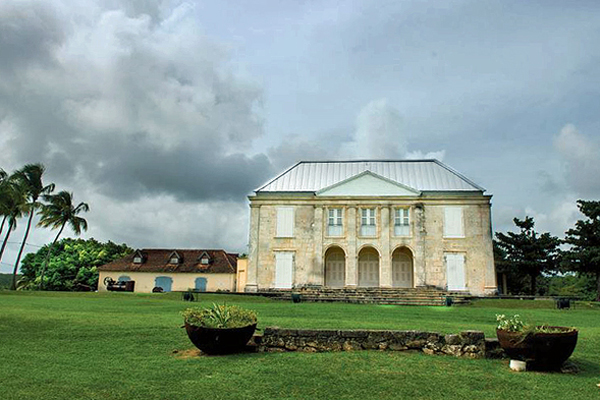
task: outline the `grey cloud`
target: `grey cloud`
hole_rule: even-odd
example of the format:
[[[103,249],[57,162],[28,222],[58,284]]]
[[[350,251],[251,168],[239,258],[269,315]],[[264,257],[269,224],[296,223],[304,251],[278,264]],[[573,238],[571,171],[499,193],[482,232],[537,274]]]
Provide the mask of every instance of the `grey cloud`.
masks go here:
[[[16,163],[45,161],[54,178],[70,181],[77,178],[84,184],[92,184],[102,192],[123,199],[132,199],[155,194],[170,194],[181,200],[240,199],[272,173],[271,165],[266,155],[249,155],[246,151],[253,140],[262,135],[261,88],[236,76],[227,65],[229,61],[226,49],[203,34],[194,18],[193,7],[185,3],[164,14],[164,4],[156,2],[148,5],[156,18],[161,15],[160,23],[152,24],[143,7],[131,5],[125,9],[95,10],[88,17],[75,20],[68,14],[60,15],[58,9],[45,12],[63,19],[31,29],[43,17],[32,17],[30,12],[16,3],[10,8],[0,8],[0,20],[11,19],[15,36],[25,41],[38,39],[41,34],[63,39],[61,48],[45,47],[28,55],[7,53],[5,64],[17,70],[17,62],[31,68],[27,73],[17,75],[0,87],[0,115],[12,121],[13,132],[0,132],[9,138],[6,143]],[[64,26],[71,34],[66,37],[53,34],[55,26]],[[39,60],[60,59],[61,63],[43,64]],[[14,15],[24,17],[15,21]]]
[[[574,190],[578,195],[586,197],[596,197],[600,195],[600,147],[597,141],[579,132],[573,124],[568,124],[563,127],[558,135],[554,139],[554,145],[564,163],[564,178],[568,186]]]
[[[7,0],[0,3],[0,71],[4,77],[0,80],[5,80],[10,72],[15,72],[19,68],[35,66],[44,66],[54,62],[54,53],[57,47],[61,44],[65,37],[65,33],[57,16],[51,7],[43,3],[35,3]]]

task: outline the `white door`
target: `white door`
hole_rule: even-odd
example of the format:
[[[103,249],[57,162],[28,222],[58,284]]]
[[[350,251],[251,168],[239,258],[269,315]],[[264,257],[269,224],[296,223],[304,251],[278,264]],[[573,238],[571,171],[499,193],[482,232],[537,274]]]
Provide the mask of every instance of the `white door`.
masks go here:
[[[326,264],[326,268],[325,285],[329,287],[344,287],[345,281],[345,258],[344,253],[340,251],[337,251],[327,255]]]
[[[465,279],[465,258],[464,254],[454,253],[447,253],[445,256],[446,260],[447,272],[447,280],[448,290],[452,291],[457,290],[466,290]]]
[[[275,288],[284,289],[291,289],[293,282],[293,268],[294,252],[276,252],[275,255],[276,260],[275,281]]]
[[[411,259],[408,255],[404,254],[400,254],[393,257],[392,266],[393,287],[409,288],[413,288],[412,281],[412,264]]]
[[[379,287],[379,258],[376,252],[367,252],[365,253],[361,253],[359,257],[359,280],[358,285],[361,287]]]

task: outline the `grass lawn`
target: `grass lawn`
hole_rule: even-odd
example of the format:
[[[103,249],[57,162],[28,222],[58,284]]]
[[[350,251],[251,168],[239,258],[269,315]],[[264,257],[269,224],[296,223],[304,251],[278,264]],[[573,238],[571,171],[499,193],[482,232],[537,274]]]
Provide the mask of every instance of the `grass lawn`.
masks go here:
[[[179,312],[190,305],[181,301],[178,294],[70,293],[0,292],[0,399],[370,399],[560,399],[567,397],[571,400],[600,398],[600,320],[600,308],[581,305],[566,311],[555,310],[552,303],[504,300],[486,300],[462,307],[416,307],[282,302],[263,298],[226,295],[203,295],[201,305],[224,301],[254,309],[259,313],[259,327],[324,328],[414,329],[453,333],[468,329],[483,330],[488,337],[495,334],[495,313],[520,314],[528,321],[578,327],[580,331],[578,345],[571,359],[582,371],[575,375],[552,373],[515,373],[508,370],[507,361],[458,359],[448,356],[430,356],[419,353],[369,351],[309,354],[295,353],[246,354],[229,356],[181,358],[181,351],[193,348],[181,326],[182,322]]]

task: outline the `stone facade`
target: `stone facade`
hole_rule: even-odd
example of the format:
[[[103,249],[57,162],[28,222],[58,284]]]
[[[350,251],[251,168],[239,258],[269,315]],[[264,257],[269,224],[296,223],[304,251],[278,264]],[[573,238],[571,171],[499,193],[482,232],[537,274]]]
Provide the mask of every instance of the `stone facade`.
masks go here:
[[[434,332],[429,332],[409,330],[404,331],[386,330],[319,330],[297,329],[282,329],[274,327],[266,327],[260,342],[258,351],[271,352],[284,352],[291,351],[314,352],[337,351],[372,350],[404,351],[408,350],[421,351],[427,354],[443,354],[469,358],[486,358],[486,340],[482,331],[465,331],[458,334],[450,334],[446,335]]]
[[[355,287],[434,287],[445,290],[458,290],[475,295],[483,295],[495,292],[497,288],[493,259],[492,236],[490,219],[491,197],[481,190],[463,191],[427,191],[409,190],[376,174],[364,173],[324,191],[258,191],[250,197],[250,230],[247,280],[245,290],[250,291],[283,288],[289,289],[308,286]],[[279,253],[293,254],[291,285],[283,287],[277,283],[277,258]],[[292,209],[292,234],[278,235],[280,208]],[[460,229],[460,235],[450,235],[444,230],[449,209],[458,209],[459,217],[454,222]],[[460,258],[459,287],[449,283],[448,259],[454,260]],[[367,236],[362,234],[363,210],[374,211],[375,229]],[[332,284],[328,277],[333,268],[333,252],[343,265],[342,281]],[[341,226],[335,235],[329,235],[330,209],[341,213]],[[408,213],[408,226],[401,232],[395,230],[397,222],[396,212],[401,209]],[[371,279],[367,282],[361,280],[368,272]],[[454,283],[457,269],[452,269]],[[406,279],[398,284],[399,275]]]
[[[359,251],[368,247],[376,250],[379,256],[379,287],[392,287],[391,266],[394,250],[404,249],[410,252],[413,270],[413,287],[433,286],[447,290],[445,253],[460,253],[465,255],[466,290],[471,294],[482,295],[496,290],[490,219],[490,196],[480,196],[433,198],[394,198],[384,197],[368,199],[344,199],[298,196],[271,195],[251,198],[250,247],[247,283],[246,287],[249,291],[272,288],[275,280],[275,251],[294,251],[294,286],[325,285],[325,262],[327,250],[335,247],[343,250],[345,257],[345,287],[357,287]],[[445,238],[443,234],[444,206],[462,206],[464,226],[464,238]],[[276,236],[278,207],[291,205],[294,209],[294,237],[281,239]],[[376,237],[363,237],[359,236],[360,210],[365,207],[376,208]],[[397,207],[407,207],[411,216],[409,236],[394,236],[393,213]],[[327,213],[329,208],[342,208],[344,217],[343,236],[333,237],[327,235]]]

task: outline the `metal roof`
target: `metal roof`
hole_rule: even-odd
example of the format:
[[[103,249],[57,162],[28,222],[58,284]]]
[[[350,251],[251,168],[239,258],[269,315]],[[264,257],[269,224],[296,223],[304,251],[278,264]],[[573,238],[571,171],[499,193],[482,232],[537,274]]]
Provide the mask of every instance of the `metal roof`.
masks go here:
[[[426,160],[370,160],[348,161],[302,161],[296,164],[255,191],[256,193],[275,192],[316,192],[335,184],[367,171],[371,172],[419,191],[461,191],[477,191],[484,192],[484,189],[457,172],[435,159]]]

